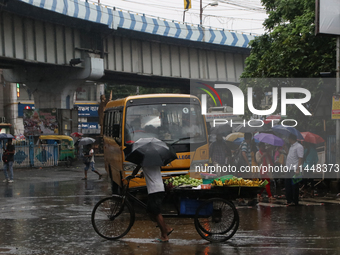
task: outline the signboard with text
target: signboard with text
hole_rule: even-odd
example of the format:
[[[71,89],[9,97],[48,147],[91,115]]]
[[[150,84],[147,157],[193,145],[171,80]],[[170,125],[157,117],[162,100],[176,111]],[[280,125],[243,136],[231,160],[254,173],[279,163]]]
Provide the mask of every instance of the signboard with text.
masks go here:
[[[340,101],[339,96],[333,96],[332,101],[332,119],[340,119]]]
[[[100,134],[100,128],[98,123],[94,122],[81,122],[83,123],[78,123],[78,131],[84,134]]]
[[[79,107],[78,108],[78,116],[87,117],[98,117],[98,111],[99,105],[97,104],[76,104],[75,106]]]

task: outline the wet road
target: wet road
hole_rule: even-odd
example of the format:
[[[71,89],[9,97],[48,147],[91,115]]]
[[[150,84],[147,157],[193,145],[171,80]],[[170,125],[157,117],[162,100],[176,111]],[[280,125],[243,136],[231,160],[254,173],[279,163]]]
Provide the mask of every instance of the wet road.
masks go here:
[[[110,194],[108,180],[98,180],[95,174],[89,173],[89,180],[85,182],[80,180],[83,176],[81,165],[77,168],[62,169],[64,168],[24,169],[15,171],[15,181],[12,185],[0,182],[0,254],[198,254],[340,254],[340,205],[321,205],[292,207],[271,207],[267,206],[239,207],[240,221],[240,226],[234,237],[224,244],[212,244],[200,238],[195,229],[192,219],[167,219],[168,223],[175,229],[168,244],[157,244],[152,242],[159,234],[154,222],[149,221],[144,213],[138,213],[136,221],[129,234],[119,241],[108,241],[98,236],[94,231],[91,224],[91,212],[97,200]],[[104,172],[102,161],[97,163],[99,171]]]

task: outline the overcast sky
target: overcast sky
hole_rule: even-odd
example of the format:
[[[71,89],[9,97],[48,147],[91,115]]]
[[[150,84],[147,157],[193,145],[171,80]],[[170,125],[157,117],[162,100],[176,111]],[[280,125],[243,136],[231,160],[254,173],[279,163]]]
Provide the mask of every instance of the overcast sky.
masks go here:
[[[261,0],[218,0],[218,6],[214,6],[207,5],[215,1],[203,0],[203,6],[208,6],[204,9],[203,16],[203,24],[206,26],[210,26],[218,28],[223,28],[227,30],[235,30],[241,32],[260,34],[264,32],[262,24],[264,20],[267,16],[261,4]],[[170,20],[183,21],[184,0],[173,0],[169,1],[159,0],[100,0],[101,4],[132,11],[138,13],[142,13],[168,19]],[[192,8],[186,12],[185,21],[189,23],[199,24],[199,12],[200,0],[192,0]],[[98,2],[98,0],[89,0],[89,2]]]

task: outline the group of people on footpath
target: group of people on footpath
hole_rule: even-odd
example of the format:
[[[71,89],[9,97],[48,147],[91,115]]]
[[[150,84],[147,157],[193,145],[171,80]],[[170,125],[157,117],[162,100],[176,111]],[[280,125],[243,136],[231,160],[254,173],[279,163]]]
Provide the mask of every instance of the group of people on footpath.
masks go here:
[[[266,171],[262,171],[262,169],[269,169],[270,166],[286,166],[287,173],[281,173],[280,175],[284,180],[284,188],[288,206],[299,205],[299,184],[295,177],[302,174],[301,169],[312,168],[318,161],[317,152],[314,145],[303,141],[303,145],[297,141],[296,135],[290,134],[288,138],[289,143],[281,147],[275,146],[260,142],[256,144],[251,133],[244,133],[244,140],[236,151],[241,150],[242,159],[245,166],[249,166],[249,169],[253,169],[252,178],[260,178],[268,182],[264,189],[258,194],[258,202],[263,200],[262,192],[265,190],[268,196],[269,202],[273,202],[276,200],[271,191],[271,180],[273,180],[273,176]],[[228,145],[224,140],[222,134],[217,134],[216,141],[211,144],[209,150],[211,161],[213,165],[217,164],[221,166],[228,164],[233,164],[232,152]],[[304,179],[304,185],[310,184],[313,190],[313,181],[308,179]]]

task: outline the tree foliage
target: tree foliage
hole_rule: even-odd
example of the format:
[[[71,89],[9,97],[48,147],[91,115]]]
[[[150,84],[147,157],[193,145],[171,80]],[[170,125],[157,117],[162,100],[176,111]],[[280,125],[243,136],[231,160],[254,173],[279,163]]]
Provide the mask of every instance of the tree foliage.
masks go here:
[[[268,18],[264,22],[266,33],[257,37],[250,43],[251,49],[251,54],[246,60],[246,68],[241,78],[304,78],[319,77],[321,72],[330,72],[335,71],[336,65],[335,44],[335,38],[328,36],[315,36],[315,0],[262,0],[262,3],[268,14]],[[288,118],[299,119],[299,129],[308,130],[312,123],[315,127],[322,127],[320,120],[314,117],[306,117],[296,108],[288,110]],[[308,84],[304,86],[312,93],[312,99],[308,107],[313,110],[319,98],[318,96],[324,90],[322,84],[315,86],[308,86]],[[272,86],[261,87],[264,85],[254,83],[253,86],[255,101],[259,103],[264,96],[264,91],[271,91]],[[241,88],[246,92],[247,84],[241,84]]]

